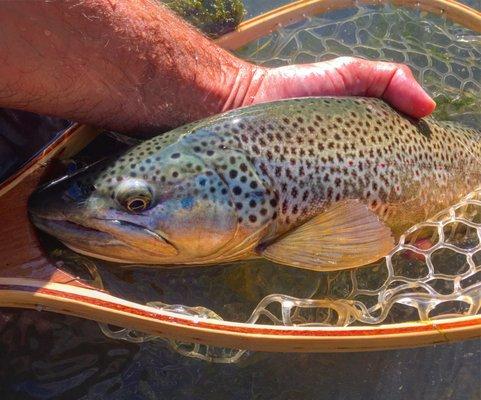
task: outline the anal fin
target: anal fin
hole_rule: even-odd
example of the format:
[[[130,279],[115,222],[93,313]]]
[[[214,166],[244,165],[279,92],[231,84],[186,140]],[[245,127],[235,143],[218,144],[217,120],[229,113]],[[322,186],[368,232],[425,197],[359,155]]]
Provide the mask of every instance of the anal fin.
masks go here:
[[[302,225],[287,233],[261,251],[262,256],[275,262],[301,268],[319,271],[339,270],[353,268],[368,264],[375,261],[388,254],[395,245],[391,230],[365,205],[357,200],[346,200],[335,204]]]

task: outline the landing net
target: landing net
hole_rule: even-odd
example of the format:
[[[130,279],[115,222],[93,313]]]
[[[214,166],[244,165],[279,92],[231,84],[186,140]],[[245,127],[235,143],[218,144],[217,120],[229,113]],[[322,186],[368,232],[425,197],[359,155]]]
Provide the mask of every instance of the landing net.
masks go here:
[[[316,284],[307,296],[303,290],[297,296],[282,294],[282,284],[278,293],[263,296],[245,322],[249,324],[267,324],[289,326],[339,326],[372,325],[412,321],[425,321],[455,316],[475,315],[481,310],[481,188],[457,204],[427,221],[414,226],[403,235],[398,246],[384,260],[369,266],[348,271],[316,274]],[[362,6],[306,18],[303,22],[279,30],[243,48],[238,54],[257,63],[272,66],[319,61],[346,55],[404,63],[410,66],[421,83],[435,98],[438,103],[437,117],[441,119],[460,119],[477,127],[481,126],[481,36],[439,17],[414,9],[384,6]],[[169,345],[180,354],[214,362],[230,363],[237,362],[246,352],[168,340]],[[200,318],[222,319],[221,314],[202,306],[192,307],[153,302],[147,304],[168,311]],[[109,337],[137,342],[159,339],[127,329],[116,329],[100,323],[102,331]]]

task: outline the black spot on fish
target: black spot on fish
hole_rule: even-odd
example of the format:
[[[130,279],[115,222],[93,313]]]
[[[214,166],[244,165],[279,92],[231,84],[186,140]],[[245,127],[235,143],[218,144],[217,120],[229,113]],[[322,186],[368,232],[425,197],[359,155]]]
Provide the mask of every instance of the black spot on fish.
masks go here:
[[[415,125],[419,133],[426,137],[428,139],[430,139],[432,135],[432,131],[429,125],[426,121],[422,120],[418,120],[414,125]]]

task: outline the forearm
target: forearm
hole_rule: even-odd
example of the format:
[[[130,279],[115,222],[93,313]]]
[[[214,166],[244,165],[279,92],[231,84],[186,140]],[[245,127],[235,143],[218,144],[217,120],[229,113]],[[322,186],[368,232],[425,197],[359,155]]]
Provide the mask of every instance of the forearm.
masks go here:
[[[17,108],[40,113],[51,114],[120,131],[147,131],[174,126],[243,104],[250,91],[255,91],[258,70],[225,52],[159,4],[148,0],[117,1],[113,0],[58,0],[54,2],[17,0],[3,3],[0,12],[0,107]]]

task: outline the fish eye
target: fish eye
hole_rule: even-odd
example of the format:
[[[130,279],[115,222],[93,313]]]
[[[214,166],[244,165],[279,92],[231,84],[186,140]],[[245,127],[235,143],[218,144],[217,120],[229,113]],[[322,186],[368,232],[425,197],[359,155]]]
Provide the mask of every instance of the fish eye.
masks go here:
[[[146,210],[151,207],[153,199],[153,193],[145,182],[136,180],[130,180],[132,181],[123,182],[119,187],[116,194],[116,198],[119,204],[128,211],[134,213],[138,213]]]
[[[126,199],[124,206],[126,209],[132,212],[140,212],[145,210],[150,207],[151,199],[145,196],[136,195],[136,196],[129,198]]]

